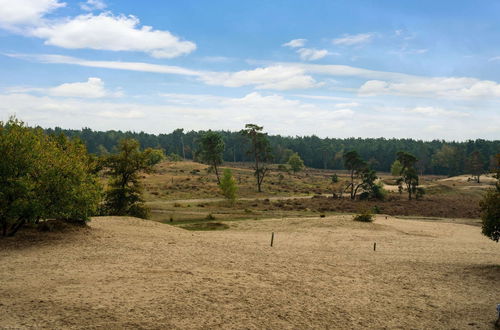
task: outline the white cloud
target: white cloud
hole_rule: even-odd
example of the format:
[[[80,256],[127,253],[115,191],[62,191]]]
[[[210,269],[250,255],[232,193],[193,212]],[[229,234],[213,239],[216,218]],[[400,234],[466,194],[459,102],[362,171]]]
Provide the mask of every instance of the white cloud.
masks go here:
[[[17,30],[20,29],[19,25],[36,25],[40,23],[43,16],[61,7],[64,7],[66,4],[57,0],[0,0],[0,27]]]
[[[288,42],[283,44],[282,46],[293,48],[296,48],[303,47],[307,41],[307,39],[294,39]]]
[[[80,128],[86,126],[101,130],[116,129],[164,133],[179,127],[189,130],[223,129],[236,131],[242,128],[246,123],[253,122],[264,126],[266,133],[286,135],[308,135],[344,137],[356,136],[367,137],[410,137],[428,140],[434,138],[454,140],[481,138],[498,139],[498,123],[500,119],[491,106],[490,110],[474,109],[474,121],[464,116],[456,116],[452,110],[437,106],[411,107],[391,107],[384,104],[380,106],[364,105],[362,110],[351,110],[347,103],[341,108],[292,100],[278,94],[268,94],[253,92],[240,97],[232,97],[212,95],[178,94],[168,94],[156,103],[116,102],[88,99],[64,98],[49,96],[36,96],[23,93],[11,94],[0,94],[0,120],[5,119],[14,114],[31,125],[39,125],[46,127]],[[443,128],[439,131],[431,132],[425,129],[432,126]],[[458,112],[466,112],[462,109]]]
[[[5,54],[12,57],[38,61],[46,63],[61,63],[92,67],[182,75],[195,77],[206,84],[229,87],[253,86],[258,89],[283,90],[317,88],[323,86],[323,82],[317,82],[313,75],[345,76],[368,80],[363,83],[359,89],[342,89],[349,92],[356,91],[363,96],[372,96],[386,94],[449,98],[490,98],[498,100],[500,93],[500,84],[496,82],[467,77],[425,77],[393,72],[378,71],[343,65],[326,65],[302,63],[281,63],[249,70],[245,70],[233,72],[220,72],[198,71],[176,66],[160,65],[138,62],[91,61],[76,58],[56,55],[39,55]]]
[[[80,8],[83,10],[87,11],[102,10],[106,8],[107,6],[104,1],[100,0],[88,0],[84,3],[80,3]]]
[[[338,45],[349,46],[360,45],[368,43],[373,39],[374,35],[375,34],[369,33],[363,33],[361,34],[356,34],[354,35],[346,34],[339,38],[333,39],[333,44]]]
[[[416,114],[421,115],[435,117],[440,117],[444,116],[451,117],[467,117],[471,114],[464,112],[450,110],[447,110],[442,108],[430,106],[426,106],[424,107],[420,106],[407,110],[407,112]]]
[[[123,15],[115,16],[109,13],[103,13],[99,15],[88,14],[61,21],[48,22],[32,31],[32,35],[45,39],[45,44],[72,49],[78,49],[87,48],[101,50],[124,51],[136,51],[145,52],[156,58],[171,58],[190,53],[197,48],[193,42],[181,40],[167,31],[154,30],[151,26],[138,27],[140,21],[136,17]]]
[[[99,78],[91,77],[85,82],[65,83],[56,87],[50,88],[48,91],[49,94],[54,96],[69,97],[91,98],[114,97],[123,95],[119,92],[113,92],[109,91],[104,88],[104,82]]]
[[[494,61],[500,61],[500,56],[495,56],[497,57],[492,57],[488,59],[489,62]]]
[[[144,113],[140,111],[134,110],[130,110],[132,111],[124,111],[126,112],[120,111],[105,111],[97,113],[98,116],[107,118],[120,119],[132,119],[141,118],[145,117]]]
[[[359,94],[366,96],[373,96],[386,94],[439,97],[452,98],[468,98],[491,97],[500,97],[500,84],[493,81],[482,81],[476,78],[458,77],[438,77],[434,78],[416,77],[412,77],[414,78],[401,81],[392,81],[370,80],[364,83],[359,89]]]
[[[130,71],[147,72],[166,74],[173,74],[191,76],[197,76],[201,75],[201,72],[176,66],[162,65],[153,64],[141,62],[102,61],[94,61],[81,59],[73,57],[57,55],[35,55],[13,54],[5,54],[8,56],[22,59],[38,61],[44,63],[70,64],[79,66],[101,68],[124,70]]]
[[[11,94],[28,93],[43,94],[60,97],[83,98],[87,98],[92,99],[110,97],[114,98],[124,96],[122,91],[118,90],[116,91],[112,91],[105,88],[104,83],[100,78],[95,77],[91,77],[85,82],[78,82],[66,83],[53,87],[48,88],[32,87],[14,87],[6,88],[5,91]]]
[[[356,102],[352,102],[348,103],[339,103],[335,105],[335,108],[349,108],[358,107],[360,104]]]
[[[328,55],[329,54],[327,50],[320,50],[308,48],[301,48],[297,50],[297,52],[300,56],[301,59],[307,61],[312,61],[320,59]]]
[[[200,78],[202,81],[210,85],[219,85],[229,87],[239,87],[249,85],[255,85],[257,89],[271,89],[275,90],[304,89],[320,86],[311,76],[304,74],[304,69],[277,65],[250,70],[246,70],[229,73],[212,72],[202,74]]]

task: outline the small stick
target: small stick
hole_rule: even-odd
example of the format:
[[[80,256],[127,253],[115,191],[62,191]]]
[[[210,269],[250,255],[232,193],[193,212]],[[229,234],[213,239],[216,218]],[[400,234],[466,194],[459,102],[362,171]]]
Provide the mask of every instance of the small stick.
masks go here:
[[[274,236],[274,232],[272,232],[271,241],[271,242],[270,246],[273,247]]]
[[[376,251],[376,243],[375,241],[373,248],[374,251]]]

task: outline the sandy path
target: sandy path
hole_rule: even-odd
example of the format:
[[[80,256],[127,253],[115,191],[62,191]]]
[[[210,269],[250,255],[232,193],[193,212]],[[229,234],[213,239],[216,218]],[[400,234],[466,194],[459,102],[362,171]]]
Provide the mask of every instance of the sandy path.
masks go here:
[[[377,328],[409,328],[416,329],[439,328],[491,328],[495,315],[495,304],[500,302],[500,245],[481,237],[478,228],[466,225],[379,218],[374,224],[353,223],[348,215],[319,219],[286,219],[233,222],[230,230],[215,232],[190,232],[159,223],[128,218],[96,218],[91,223],[92,230],[36,244],[16,246],[11,242],[0,242],[0,327],[81,328],[230,328],[234,329]],[[276,231],[275,247],[269,248],[270,231]],[[377,251],[373,253],[373,242],[377,242]]]

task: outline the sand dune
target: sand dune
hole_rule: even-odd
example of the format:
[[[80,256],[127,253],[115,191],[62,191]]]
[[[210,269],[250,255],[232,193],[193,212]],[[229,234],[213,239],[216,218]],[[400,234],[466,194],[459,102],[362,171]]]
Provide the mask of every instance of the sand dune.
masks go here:
[[[54,233],[47,234],[50,239],[32,242],[0,241],[0,327],[11,328],[226,328],[230,329],[333,328],[491,328],[495,317],[495,304],[500,302],[500,245],[481,236],[479,228],[460,224],[394,219],[381,216],[372,224],[354,223],[349,215],[313,219],[285,219],[230,222],[231,229],[217,232],[191,232],[154,222],[130,218],[104,217],[92,219],[90,228],[65,235]],[[276,232],[274,248],[269,247],[270,231]],[[373,251],[373,242],[377,242],[377,252]]]

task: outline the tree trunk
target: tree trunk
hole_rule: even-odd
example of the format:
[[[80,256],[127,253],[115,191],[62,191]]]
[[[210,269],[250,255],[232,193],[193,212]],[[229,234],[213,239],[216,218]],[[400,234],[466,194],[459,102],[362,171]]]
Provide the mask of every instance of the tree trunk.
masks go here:
[[[22,220],[20,221],[16,224],[14,226],[12,230],[8,235],[10,237],[14,236],[18,230],[22,227],[23,224],[24,226],[25,220]]]
[[[217,165],[215,161],[213,165],[216,175],[218,184],[220,185],[220,178]]]
[[[351,170],[351,188],[350,197],[353,201],[354,199],[354,170]]]

